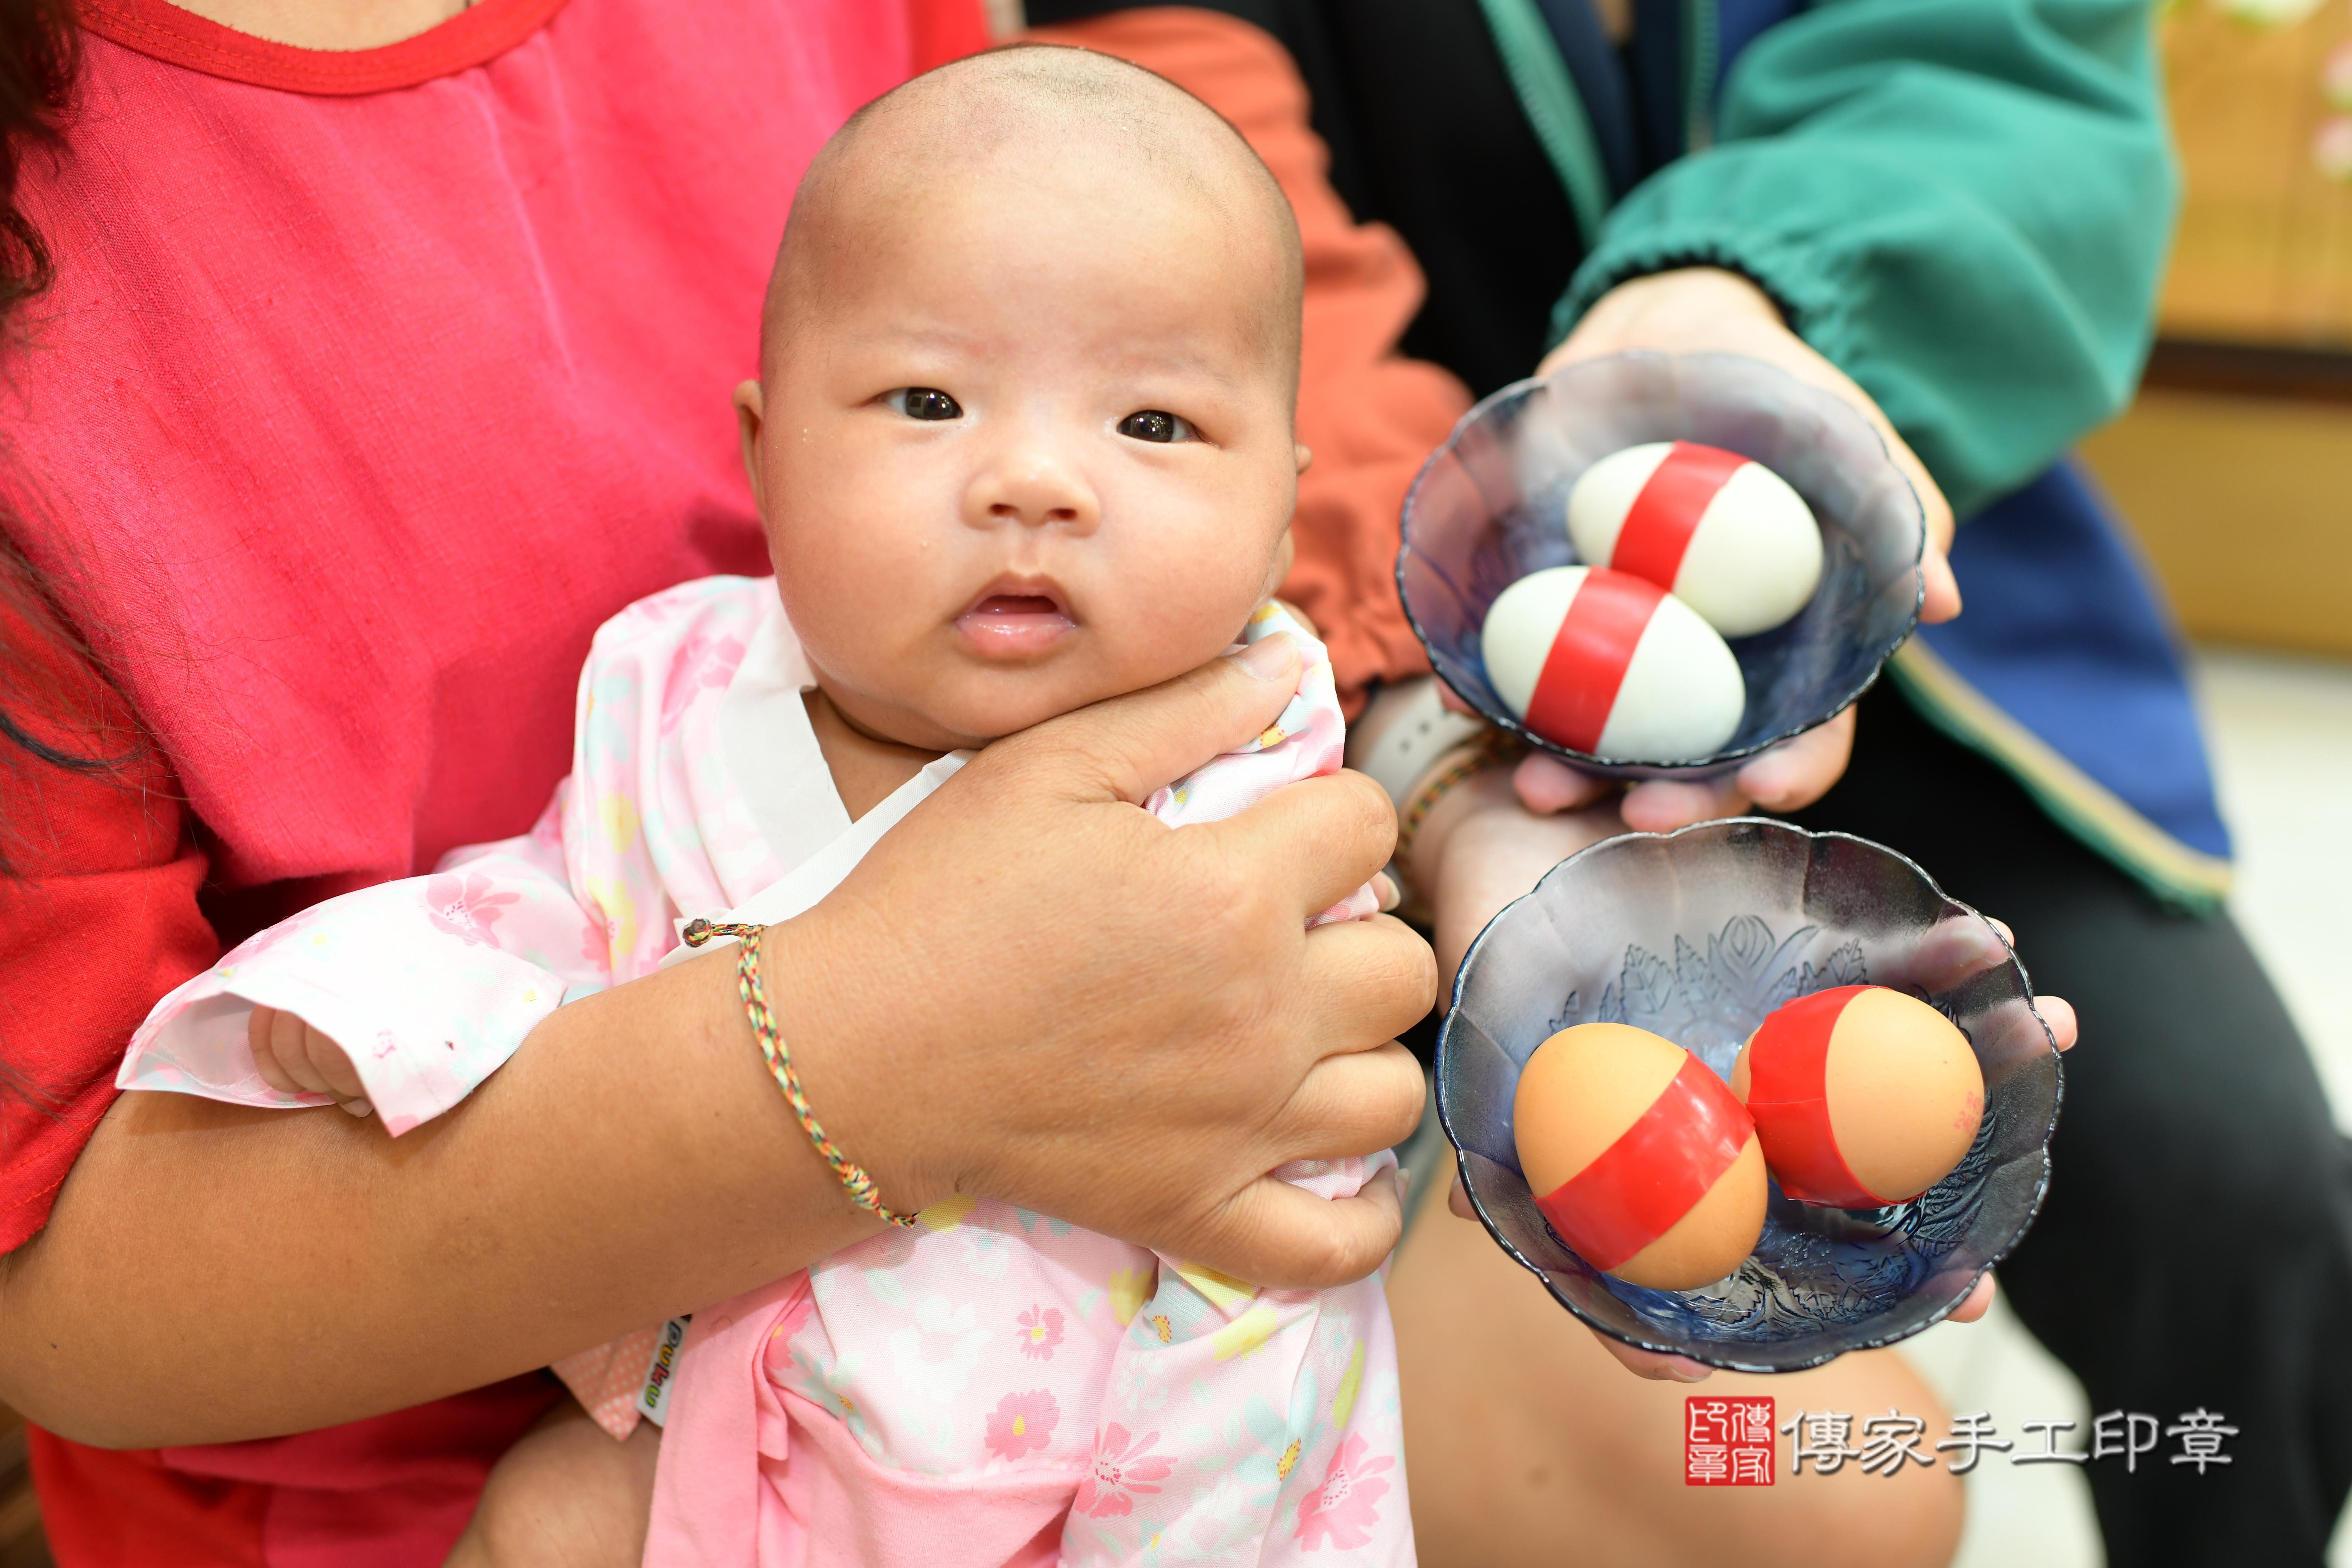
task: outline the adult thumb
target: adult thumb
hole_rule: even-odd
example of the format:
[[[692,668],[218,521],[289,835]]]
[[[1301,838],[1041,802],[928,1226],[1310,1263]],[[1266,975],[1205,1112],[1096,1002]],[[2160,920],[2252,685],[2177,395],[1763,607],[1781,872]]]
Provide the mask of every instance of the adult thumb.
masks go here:
[[[990,747],[982,759],[1034,773],[1034,785],[1068,799],[1115,799],[1140,805],[1150,794],[1262,732],[1276,721],[1297,691],[1301,662],[1295,639],[1280,632],[1145,691],[1110,699],[1053,720]]]

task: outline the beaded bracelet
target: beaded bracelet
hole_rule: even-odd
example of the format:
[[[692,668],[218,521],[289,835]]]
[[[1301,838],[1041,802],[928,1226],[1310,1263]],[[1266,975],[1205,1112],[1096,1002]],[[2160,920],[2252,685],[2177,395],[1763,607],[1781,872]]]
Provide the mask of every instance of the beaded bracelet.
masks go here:
[[[1393,858],[1401,866],[1408,865],[1411,847],[1419,830],[1438,802],[1465,781],[1484,771],[1525,754],[1526,743],[1506,731],[1491,730],[1454,750],[1409,791],[1401,818]]]
[[[872,1176],[839,1149],[824,1132],[803,1089],[764,994],[761,972],[761,942],[767,927],[754,924],[722,924],[698,918],[688,922],[681,936],[687,946],[699,948],[716,937],[739,937],[738,991],[771,1073],[786,1098],[805,1134],[856,1205],[901,1227],[914,1226],[917,1216],[895,1211],[883,1205]]]

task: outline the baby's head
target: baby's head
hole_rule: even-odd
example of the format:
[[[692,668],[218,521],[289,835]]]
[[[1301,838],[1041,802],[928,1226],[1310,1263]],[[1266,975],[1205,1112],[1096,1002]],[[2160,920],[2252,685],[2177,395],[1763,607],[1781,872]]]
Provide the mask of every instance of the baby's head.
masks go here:
[[[1303,451],[1294,440],[1303,270],[1296,225],[1279,186],[1240,137],[1199,100],[1150,72],[1080,49],[1027,47],[973,57],[917,79],[867,107],[824,147],[802,182],[767,300],[761,379],[739,391],[749,461],[789,616],[829,700],[862,730],[908,744],[945,749],[995,738],[1095,700],[1165,680],[1217,655],[1280,579]]]

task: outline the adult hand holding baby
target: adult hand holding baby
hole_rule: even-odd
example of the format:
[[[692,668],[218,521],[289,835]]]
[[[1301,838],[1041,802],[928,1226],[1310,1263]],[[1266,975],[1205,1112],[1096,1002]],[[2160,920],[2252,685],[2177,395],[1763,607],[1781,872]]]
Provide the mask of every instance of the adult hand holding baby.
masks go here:
[[[817,909],[769,932],[766,987],[812,1101],[892,1204],[914,1209],[956,1194],[996,1197],[1273,1286],[1324,1285],[1370,1274],[1396,1245],[1402,1219],[1393,1176],[1332,1203],[1265,1177],[1286,1160],[1372,1153],[1409,1134],[1423,1100],[1420,1069],[1392,1038],[1431,1005],[1436,976],[1428,945],[1389,916],[1306,929],[1307,919],[1373,877],[1392,847],[1395,817],[1379,787],[1352,773],[1293,784],[1229,820],[1170,829],[1134,803],[1272,722],[1295,693],[1299,662],[1288,638],[1274,637],[1151,689],[1095,704],[993,744],[898,825]],[[88,1146],[46,1235],[12,1256],[0,1343],[6,1401],[68,1435],[122,1447],[231,1440],[343,1420],[496,1381],[671,1313],[777,1279],[874,1231],[809,1144],[762,1065],[735,994],[732,955],[719,952],[559,1009],[462,1109],[393,1141],[371,1120],[289,1116],[172,1093],[125,1096]],[[252,1343],[295,1342],[322,1324],[373,1347],[367,1357],[253,1357]],[[86,1285],[121,1256],[143,1264],[103,1293]],[[241,1181],[239,1204],[211,1201],[226,1181]]]
[[[1419,1118],[1421,1072],[1393,1038],[1431,1005],[1436,972],[1428,945],[1388,916],[1307,929],[1306,919],[1372,878],[1389,857],[1395,819],[1381,789],[1354,773],[1295,784],[1231,819],[1172,831],[1139,808],[1151,791],[1272,723],[1297,687],[1298,658],[1281,636],[1147,691],[1099,703],[992,744],[887,836],[822,906],[772,934],[769,989],[827,1126],[899,1206],[920,1207],[954,1194],[991,1195],[1273,1286],[1324,1286],[1364,1276],[1394,1247],[1402,1221],[1393,1178],[1381,1177],[1358,1197],[1330,1203],[1265,1175],[1283,1161],[1369,1153],[1403,1140]]]

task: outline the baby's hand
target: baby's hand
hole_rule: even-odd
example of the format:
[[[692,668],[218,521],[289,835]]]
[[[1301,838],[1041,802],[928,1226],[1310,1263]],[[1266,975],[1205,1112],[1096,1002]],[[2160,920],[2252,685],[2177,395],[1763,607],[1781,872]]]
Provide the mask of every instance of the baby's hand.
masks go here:
[[[249,1020],[249,1044],[258,1073],[272,1089],[286,1094],[329,1094],[350,1114],[365,1118],[372,1110],[362,1082],[347,1054],[336,1042],[293,1014],[257,1005]]]

